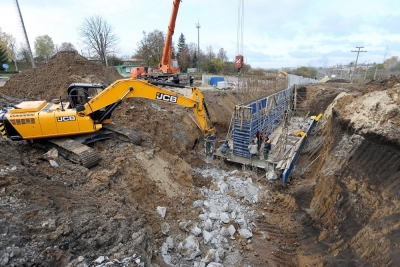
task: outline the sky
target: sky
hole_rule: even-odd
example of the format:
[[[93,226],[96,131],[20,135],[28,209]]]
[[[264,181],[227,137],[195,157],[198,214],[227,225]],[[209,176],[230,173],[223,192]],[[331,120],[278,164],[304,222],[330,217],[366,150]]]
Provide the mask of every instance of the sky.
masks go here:
[[[238,38],[238,0],[183,0],[180,4],[173,39],[176,45],[181,32],[185,37],[187,44],[192,43],[198,44],[198,35],[200,48],[204,52],[210,45],[216,54],[221,47],[225,50],[230,61],[239,53],[238,47],[243,47],[245,62],[253,68],[281,68],[305,66],[310,67],[327,67],[354,62],[357,56],[356,47],[363,47],[357,63],[379,63],[392,56],[400,56],[400,0],[281,0],[244,0],[243,19],[243,39]],[[30,44],[33,50],[35,37],[48,34],[58,46],[63,42],[70,42],[82,53],[86,53],[77,31],[85,19],[99,14],[112,26],[119,39],[119,56],[133,56],[138,43],[143,37],[143,31],[148,33],[157,29],[166,33],[172,10],[172,0],[71,0],[65,1],[43,0],[18,0]],[[2,31],[13,35],[19,44],[25,40],[15,0],[0,0],[0,27]],[[195,28],[198,22],[201,29]]]

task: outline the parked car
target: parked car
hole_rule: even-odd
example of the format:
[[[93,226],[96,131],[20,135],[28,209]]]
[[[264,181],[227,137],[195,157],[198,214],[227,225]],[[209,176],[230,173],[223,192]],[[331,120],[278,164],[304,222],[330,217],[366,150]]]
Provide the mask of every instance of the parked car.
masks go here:
[[[218,83],[217,81],[216,89],[221,90],[227,90],[232,89],[230,85],[229,86],[228,82],[224,81],[219,81]]]

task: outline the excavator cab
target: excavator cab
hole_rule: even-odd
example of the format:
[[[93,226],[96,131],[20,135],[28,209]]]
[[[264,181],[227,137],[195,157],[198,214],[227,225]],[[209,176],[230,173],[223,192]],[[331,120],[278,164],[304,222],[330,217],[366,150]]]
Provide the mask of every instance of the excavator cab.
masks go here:
[[[69,86],[67,90],[68,95],[68,99],[70,103],[70,107],[77,110],[79,112],[85,110],[84,105],[90,101],[93,97],[106,88],[103,84],[92,84],[78,83],[74,83]],[[96,121],[103,116],[105,109],[101,109],[90,114],[90,115],[93,120]],[[106,118],[104,119],[110,119],[111,114]]]

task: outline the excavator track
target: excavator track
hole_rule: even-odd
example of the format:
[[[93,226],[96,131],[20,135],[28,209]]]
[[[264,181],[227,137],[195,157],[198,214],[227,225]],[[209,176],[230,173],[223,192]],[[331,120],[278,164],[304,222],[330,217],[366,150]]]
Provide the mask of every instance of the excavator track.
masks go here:
[[[46,149],[50,149],[56,147],[60,155],[66,159],[76,164],[79,164],[87,168],[90,168],[96,165],[102,159],[94,149],[86,145],[101,140],[113,138],[125,142],[129,142],[138,145],[142,142],[141,137],[136,132],[116,126],[116,124],[106,124],[103,131],[103,129],[95,133],[86,135],[82,135],[66,138],[56,138],[34,141],[35,145]]]
[[[108,130],[114,133],[114,138],[121,141],[125,142],[129,142],[139,146],[142,140],[140,136],[135,132],[131,130],[124,128],[120,127],[113,123],[108,123],[110,124],[104,124],[103,127],[106,130]]]
[[[42,141],[35,143],[48,149],[51,147],[56,147],[60,155],[74,163],[79,164],[87,168],[95,166],[101,159],[98,153],[93,149],[89,147],[74,140],[67,138],[55,138],[53,139],[48,139],[42,143]]]

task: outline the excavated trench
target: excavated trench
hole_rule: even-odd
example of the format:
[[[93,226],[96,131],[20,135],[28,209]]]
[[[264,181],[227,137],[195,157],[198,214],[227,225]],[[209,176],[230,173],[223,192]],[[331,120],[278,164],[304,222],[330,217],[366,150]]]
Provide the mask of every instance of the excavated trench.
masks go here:
[[[324,84],[305,87],[307,97],[302,104],[315,114],[324,111],[324,116],[313,133],[296,165],[293,175],[286,185],[268,182],[263,176],[217,161],[210,166],[205,164],[200,146],[193,151],[193,144],[200,135],[187,109],[141,100],[127,100],[113,114],[114,122],[121,126],[137,131],[144,140],[141,146],[110,140],[92,145],[103,158],[99,165],[89,170],[59,158],[56,169],[40,158],[45,151],[30,146],[24,142],[0,141],[0,266],[115,266],[203,266],[218,261],[225,266],[400,266],[399,196],[398,191],[400,182],[399,89],[397,79],[390,78],[360,87],[348,84]],[[226,136],[234,104],[248,100],[249,96],[231,92],[211,92],[204,92],[220,141]],[[65,77],[65,84],[78,77],[84,82],[102,82],[105,78],[88,76],[90,64],[79,57],[79,67],[84,66],[81,74],[74,72],[74,60],[56,59],[50,64],[55,69],[63,69],[57,65],[68,63],[72,77]],[[0,92],[2,103],[11,101],[6,95],[23,99],[25,93],[12,87],[21,87],[20,81],[29,84],[30,72],[16,79]],[[40,75],[48,72],[37,69],[30,94],[39,100],[44,84],[39,83]],[[238,230],[244,225],[252,232],[252,238],[246,238],[237,231],[230,237],[222,234],[230,226]],[[224,211],[232,219],[228,224],[215,219],[201,221],[200,217],[221,215]],[[195,236],[192,245],[198,241],[198,250],[186,246],[191,235]],[[197,228],[216,234],[213,239],[204,233],[195,235]],[[352,95],[334,100],[343,91]],[[58,94],[65,85],[55,85]],[[157,211],[163,208],[166,212],[164,217]],[[256,91],[260,97],[269,92]],[[223,210],[216,203],[226,204]],[[218,229],[218,235],[213,232],[213,227]],[[333,101],[335,106],[327,107]]]
[[[385,91],[379,91],[378,95],[364,95],[364,103],[359,95],[345,97],[332,107],[331,113],[325,112],[328,118],[323,122],[323,126],[315,134],[324,138],[324,142],[319,152],[313,158],[318,158],[312,169],[308,173],[309,177],[304,178],[301,187],[308,183],[312,185],[307,192],[295,193],[294,196],[300,208],[307,212],[294,212],[294,218],[301,223],[301,230],[299,236],[302,245],[298,255],[299,265],[322,266],[399,266],[399,211],[400,154],[399,125],[399,86]],[[362,104],[350,113],[346,109],[349,98]],[[379,111],[369,109],[368,104],[378,104],[387,106]],[[385,116],[390,116],[388,124],[379,121],[376,117],[389,119]],[[380,96],[386,94],[390,96],[386,102]],[[366,119],[355,116],[362,112]],[[306,157],[302,159],[307,161]]]

